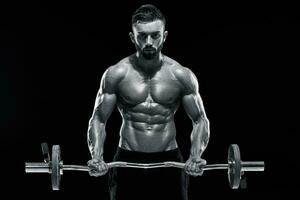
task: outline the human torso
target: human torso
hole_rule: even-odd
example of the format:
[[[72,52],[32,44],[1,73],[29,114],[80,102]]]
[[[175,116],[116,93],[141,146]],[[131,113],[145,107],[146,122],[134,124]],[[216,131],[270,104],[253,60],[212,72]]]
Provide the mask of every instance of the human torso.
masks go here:
[[[127,73],[119,84],[117,89],[118,107],[123,119],[122,126],[120,130],[120,140],[119,145],[120,147],[128,150],[144,152],[157,152],[169,150],[177,148],[176,135],[176,130],[174,120],[174,115],[178,107],[182,93],[182,85],[177,79],[173,72],[176,67],[176,63],[169,59],[162,63],[162,65],[158,71],[150,76],[142,72],[134,65],[127,61]]]

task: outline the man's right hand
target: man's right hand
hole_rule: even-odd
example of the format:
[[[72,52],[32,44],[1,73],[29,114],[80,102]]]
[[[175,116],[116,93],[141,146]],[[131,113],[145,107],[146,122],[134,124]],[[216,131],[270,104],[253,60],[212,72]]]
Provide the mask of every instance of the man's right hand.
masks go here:
[[[94,176],[96,177],[104,175],[108,172],[108,165],[102,160],[96,159],[92,159],[88,161],[87,164],[90,176]]]

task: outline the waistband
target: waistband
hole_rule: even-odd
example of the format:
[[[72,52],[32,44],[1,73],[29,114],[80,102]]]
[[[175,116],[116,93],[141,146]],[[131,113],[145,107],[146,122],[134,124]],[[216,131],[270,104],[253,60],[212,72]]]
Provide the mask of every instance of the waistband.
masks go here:
[[[145,163],[163,162],[166,161],[181,161],[182,163],[182,156],[180,151],[179,148],[174,149],[160,152],[142,152],[127,150],[120,147],[118,147],[114,158],[114,161],[124,161],[128,162]]]

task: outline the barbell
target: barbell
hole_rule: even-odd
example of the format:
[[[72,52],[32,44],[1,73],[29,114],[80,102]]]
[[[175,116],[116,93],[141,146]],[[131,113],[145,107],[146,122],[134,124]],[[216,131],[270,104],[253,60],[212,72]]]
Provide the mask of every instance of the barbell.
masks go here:
[[[61,150],[59,145],[52,145],[52,159],[51,161],[50,156],[47,143],[42,143],[42,150],[46,157],[43,162],[25,162],[25,173],[47,173],[51,174],[52,190],[59,190],[60,188],[61,176],[64,170],[88,171],[88,167],[81,165],[65,165],[61,159]],[[227,164],[208,164],[202,167],[204,171],[208,170],[227,169],[228,177],[229,184],[230,188],[235,189],[239,188],[241,181],[242,175],[243,177],[245,171],[264,171],[264,161],[241,161],[239,145],[235,144],[231,144],[228,149]],[[182,170],[185,166],[185,163],[169,161],[157,163],[134,163],[120,161],[107,163],[108,168],[119,167],[138,168],[147,169],[169,167],[181,168]]]

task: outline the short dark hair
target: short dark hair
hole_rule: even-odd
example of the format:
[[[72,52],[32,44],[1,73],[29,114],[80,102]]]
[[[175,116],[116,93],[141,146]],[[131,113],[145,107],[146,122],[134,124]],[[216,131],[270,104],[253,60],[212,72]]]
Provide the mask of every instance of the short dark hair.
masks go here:
[[[142,23],[152,22],[156,20],[161,20],[164,24],[165,28],[166,26],[166,22],[165,17],[161,11],[158,8],[151,4],[146,4],[141,6],[133,13],[132,18],[132,26],[137,23],[143,22]]]

